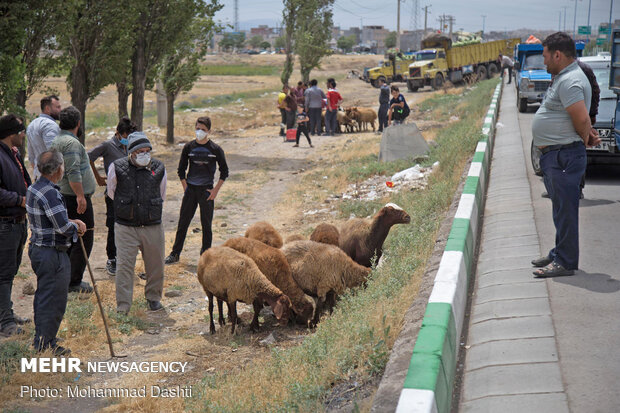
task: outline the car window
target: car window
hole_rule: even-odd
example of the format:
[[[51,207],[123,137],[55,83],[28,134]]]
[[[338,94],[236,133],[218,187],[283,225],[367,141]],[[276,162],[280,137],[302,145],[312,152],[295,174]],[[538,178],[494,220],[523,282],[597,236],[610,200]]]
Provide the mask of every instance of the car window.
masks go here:
[[[525,61],[523,67],[524,70],[546,70],[546,66],[544,63],[544,58],[542,54],[536,54],[534,55],[530,55],[525,58]]]
[[[611,98],[615,99],[615,94],[609,88],[609,81],[610,71],[607,67],[607,69],[592,69],[595,75],[601,92],[600,99]]]

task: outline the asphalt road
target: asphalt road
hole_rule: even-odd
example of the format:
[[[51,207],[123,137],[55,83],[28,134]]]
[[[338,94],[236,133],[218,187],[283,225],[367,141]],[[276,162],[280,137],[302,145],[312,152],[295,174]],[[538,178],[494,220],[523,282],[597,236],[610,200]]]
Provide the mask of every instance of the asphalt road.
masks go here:
[[[585,198],[580,203],[580,270],[573,276],[547,279],[551,303],[552,316],[556,332],[562,376],[572,412],[620,412],[620,322],[620,166],[594,165],[588,168],[586,176]],[[543,255],[553,246],[555,232],[552,220],[551,201],[540,196],[545,191],[542,178],[535,176],[530,163],[531,123],[537,106],[530,106],[528,113],[519,113],[519,121],[532,195],[536,225]]]

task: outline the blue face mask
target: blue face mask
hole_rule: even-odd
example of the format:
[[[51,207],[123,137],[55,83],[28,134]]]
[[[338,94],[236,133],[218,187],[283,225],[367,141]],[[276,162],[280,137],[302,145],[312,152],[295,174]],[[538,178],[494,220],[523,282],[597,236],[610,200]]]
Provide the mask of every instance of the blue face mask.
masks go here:
[[[128,144],[128,139],[126,138],[122,138],[119,140],[121,144],[127,146]]]

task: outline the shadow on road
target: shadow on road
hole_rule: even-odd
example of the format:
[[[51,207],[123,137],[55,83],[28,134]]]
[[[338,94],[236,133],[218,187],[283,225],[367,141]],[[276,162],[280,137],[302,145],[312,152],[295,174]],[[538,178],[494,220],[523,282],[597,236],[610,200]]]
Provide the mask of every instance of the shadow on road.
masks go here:
[[[601,273],[587,273],[582,270],[578,270],[574,276],[553,278],[553,281],[564,284],[585,289],[593,292],[602,293],[614,293],[620,291],[620,281],[613,278],[610,275]]]
[[[615,200],[599,199],[589,199],[585,198],[587,199],[582,199],[579,204],[579,207],[589,207],[596,206],[607,205],[615,203],[620,202],[620,201]]]

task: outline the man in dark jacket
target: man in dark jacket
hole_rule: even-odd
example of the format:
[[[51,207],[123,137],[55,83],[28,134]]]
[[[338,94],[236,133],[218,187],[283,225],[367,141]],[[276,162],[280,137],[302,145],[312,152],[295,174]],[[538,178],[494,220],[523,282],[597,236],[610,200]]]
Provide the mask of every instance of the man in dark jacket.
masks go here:
[[[380,104],[378,112],[378,118],[379,122],[378,133],[381,133],[388,124],[388,114],[390,98],[390,89],[383,78],[379,78],[378,82],[379,82],[380,91],[379,102]]]
[[[160,302],[163,290],[165,242],[162,220],[163,204],[165,197],[167,180],[165,166],[161,161],[151,158],[151,143],[143,132],[134,132],[128,136],[128,157],[116,160],[110,167],[107,174],[107,194],[114,202],[115,226],[115,242],[117,249],[116,291],[117,311],[124,314],[128,313],[132,303],[135,263],[138,250],[142,252],[146,277],[145,294],[150,311],[164,310]]]
[[[27,236],[26,203],[26,192],[31,180],[17,149],[23,144],[25,133],[25,128],[21,120],[12,114],[0,117],[0,262],[0,336],[6,337],[21,333],[21,329],[16,325],[29,321],[13,315],[11,296],[14,277],[17,273],[21,262],[23,250]]]
[[[209,138],[211,127],[211,119],[207,117],[199,117],[196,122],[196,139],[186,144],[182,151],[177,172],[184,190],[175,240],[171,253],[165,260],[166,265],[178,262],[189,226],[199,205],[202,230],[202,242],[201,253],[211,247],[212,239],[212,223],[214,208],[214,201],[229,173],[223,149]],[[219,179],[214,188],[216,167],[219,167]]]

